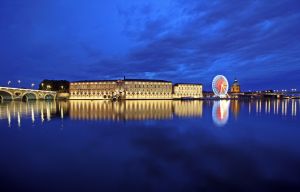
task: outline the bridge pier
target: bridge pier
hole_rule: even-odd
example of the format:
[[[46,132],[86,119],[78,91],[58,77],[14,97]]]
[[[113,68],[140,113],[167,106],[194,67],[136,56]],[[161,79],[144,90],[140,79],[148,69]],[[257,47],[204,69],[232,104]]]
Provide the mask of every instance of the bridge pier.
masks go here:
[[[28,101],[37,100],[38,99],[36,95],[32,93],[25,93],[22,97],[22,101],[26,101],[24,102]]]
[[[48,100],[54,100],[54,99],[53,95],[45,95],[44,100],[50,101]]]

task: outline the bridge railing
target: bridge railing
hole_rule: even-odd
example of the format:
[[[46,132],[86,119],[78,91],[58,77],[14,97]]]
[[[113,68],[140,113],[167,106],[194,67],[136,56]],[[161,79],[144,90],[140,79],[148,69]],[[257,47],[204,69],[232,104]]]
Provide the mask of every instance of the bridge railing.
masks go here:
[[[0,87],[0,89],[15,90],[29,91],[36,92],[52,93],[58,93],[56,91],[52,91],[42,90],[31,89],[21,88],[5,87]]]

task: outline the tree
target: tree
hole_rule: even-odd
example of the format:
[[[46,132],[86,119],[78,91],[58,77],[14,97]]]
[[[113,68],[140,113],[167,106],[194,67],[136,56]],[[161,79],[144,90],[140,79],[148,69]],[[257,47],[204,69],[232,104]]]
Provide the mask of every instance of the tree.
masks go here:
[[[70,82],[66,80],[48,80],[46,79],[42,81],[39,85],[39,90],[41,90],[56,91],[61,92],[68,92],[69,90],[69,88]]]

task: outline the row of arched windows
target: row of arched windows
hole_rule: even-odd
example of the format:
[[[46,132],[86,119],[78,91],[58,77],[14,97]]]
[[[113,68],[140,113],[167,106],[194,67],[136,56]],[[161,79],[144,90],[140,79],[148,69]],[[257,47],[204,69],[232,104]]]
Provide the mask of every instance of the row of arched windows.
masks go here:
[[[131,85],[127,85],[127,88],[155,88],[166,89],[170,88],[171,90],[172,86],[173,85],[163,85],[147,84],[133,84]]]
[[[141,92],[143,93],[137,92],[128,92],[127,95],[170,95],[173,93],[159,92]]]
[[[111,95],[114,93],[112,92],[102,92],[104,93],[100,92],[72,92],[69,94],[76,96],[76,95],[79,96],[87,96],[92,95],[90,96],[96,95],[94,96],[100,95],[98,96],[105,95]]]

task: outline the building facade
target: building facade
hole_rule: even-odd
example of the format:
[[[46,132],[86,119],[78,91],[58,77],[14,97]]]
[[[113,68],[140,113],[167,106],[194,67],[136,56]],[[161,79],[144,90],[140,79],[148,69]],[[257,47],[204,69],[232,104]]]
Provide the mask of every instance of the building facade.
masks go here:
[[[84,99],[92,100],[101,99],[105,100],[114,99],[134,99],[160,99],[164,100],[171,99],[178,99],[187,97],[194,98],[202,98],[202,85],[198,84],[176,84],[173,88],[172,82],[168,81],[160,80],[131,79],[125,79],[123,80],[115,80],[93,81],[82,81],[74,82],[70,83],[70,90],[69,88],[70,95],[69,99],[79,99],[86,100]]]
[[[172,99],[172,82],[168,81],[158,80],[137,80],[131,79],[133,80],[124,80],[125,99]]]
[[[235,79],[234,82],[231,87],[231,93],[240,93],[241,91],[239,81],[238,83],[237,79]]]
[[[202,90],[202,85],[200,84],[175,84],[173,88],[173,97],[174,99],[191,98],[201,98],[203,97]]]
[[[74,82],[70,83],[70,87],[69,89],[70,95],[69,99],[112,99],[115,94],[118,94],[116,93],[118,86],[117,81],[111,81],[107,80],[105,81],[86,81]]]

